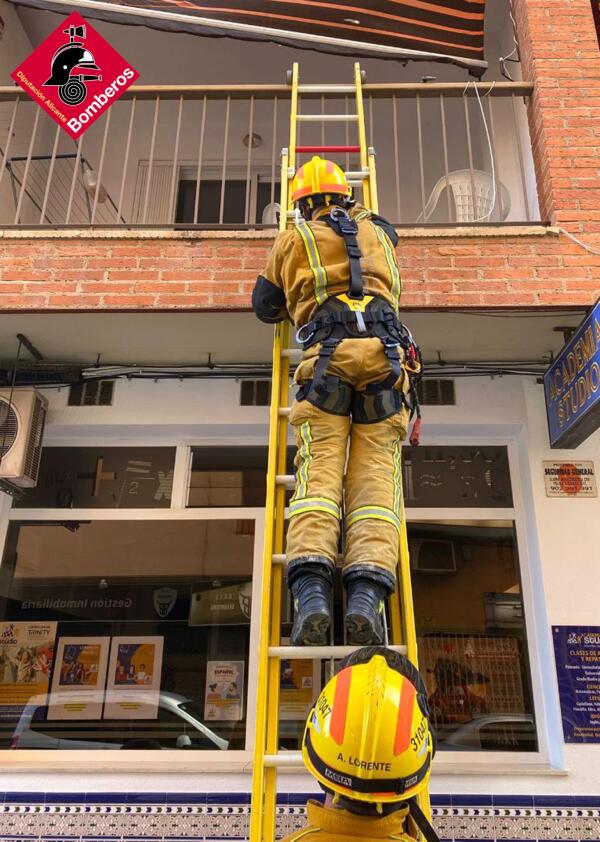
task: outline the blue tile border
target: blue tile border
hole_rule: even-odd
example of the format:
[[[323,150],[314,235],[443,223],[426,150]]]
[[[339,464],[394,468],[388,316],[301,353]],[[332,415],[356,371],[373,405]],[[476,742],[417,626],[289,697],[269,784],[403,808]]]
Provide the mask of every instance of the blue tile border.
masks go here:
[[[0,794],[0,842],[32,839],[36,842],[96,842],[151,842],[246,842],[250,809],[250,792],[227,793],[151,792],[32,793],[19,791]],[[464,794],[436,794],[432,795],[433,819],[443,842],[556,842],[557,838],[578,842],[600,841],[600,796],[515,795]],[[277,821],[278,839],[304,826],[306,800],[315,798],[322,800],[324,796],[318,793],[280,793],[277,800]]]

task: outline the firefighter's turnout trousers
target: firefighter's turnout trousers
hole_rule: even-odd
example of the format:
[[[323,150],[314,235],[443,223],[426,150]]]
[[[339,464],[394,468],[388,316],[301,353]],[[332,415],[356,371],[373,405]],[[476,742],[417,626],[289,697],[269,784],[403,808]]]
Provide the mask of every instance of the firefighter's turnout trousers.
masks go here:
[[[305,399],[293,401],[290,418],[297,442],[296,469],[296,487],[289,509],[290,516],[286,552],[289,561],[310,556],[324,557],[336,564],[343,499],[345,525],[344,574],[354,565],[382,568],[394,577],[398,560],[402,486],[401,481],[401,444],[407,433],[409,413],[405,403],[391,417],[370,423],[359,423],[348,414],[340,415],[325,411]],[[368,385],[382,380],[390,373],[390,365],[378,338],[346,338],[336,346],[326,373],[351,386],[356,399]],[[294,378],[299,385],[311,381],[320,346],[316,345],[307,350]],[[404,368],[395,388],[405,392],[409,389]]]

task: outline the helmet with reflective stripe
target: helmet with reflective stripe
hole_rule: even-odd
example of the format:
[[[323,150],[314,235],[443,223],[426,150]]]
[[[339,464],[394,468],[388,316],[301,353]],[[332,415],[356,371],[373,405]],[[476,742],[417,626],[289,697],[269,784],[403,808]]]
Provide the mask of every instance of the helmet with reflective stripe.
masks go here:
[[[302,757],[307,768],[326,790],[355,801],[385,804],[408,800],[427,786],[434,749],[432,734],[429,727],[425,685],[418,671],[404,656],[382,647],[367,647],[352,654],[341,663],[339,673],[326,685],[309,715],[303,739]]]
[[[323,159],[315,155],[310,161],[300,167],[295,174],[291,187],[291,198],[294,203],[312,196],[322,194],[342,195],[349,198],[352,192],[342,169],[332,161]]]

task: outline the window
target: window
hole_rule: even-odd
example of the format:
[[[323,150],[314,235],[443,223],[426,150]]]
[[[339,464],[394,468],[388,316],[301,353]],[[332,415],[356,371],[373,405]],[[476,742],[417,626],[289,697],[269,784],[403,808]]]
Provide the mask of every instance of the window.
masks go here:
[[[249,447],[198,447],[192,449],[192,464],[188,502],[189,507],[212,507],[265,506],[266,476],[268,451],[266,447]],[[288,454],[288,472],[292,473],[295,448],[290,448]]]
[[[226,178],[223,190],[223,182],[220,176],[213,178],[201,178],[198,200],[197,214],[194,219],[194,211],[196,204],[197,172],[194,167],[182,169],[182,176],[179,180],[175,223],[218,224],[221,220],[221,201],[223,201],[223,223],[228,224],[261,223],[263,212],[271,200],[271,183],[257,177],[256,173],[251,176],[250,184],[246,181],[245,173],[243,178]],[[278,185],[274,195],[278,197]]]
[[[241,749],[245,747],[252,572],[255,536],[233,520],[118,520],[13,522],[10,527],[2,568],[0,647],[4,682],[14,685],[13,709],[1,708],[0,745],[17,749],[121,749],[168,748],[210,750]]]
[[[425,522],[408,524],[415,612],[419,647],[419,663],[427,685],[432,724],[436,731],[439,750],[537,750],[524,616],[514,529],[511,522],[464,521],[459,523]]]
[[[206,447],[121,447],[45,448],[38,487],[27,491],[11,513],[0,576],[0,747],[18,749],[164,749],[220,752],[251,749],[252,733],[247,721],[256,683],[256,618],[251,609],[253,569],[261,560],[260,508],[264,507],[267,447],[237,445]],[[419,655],[440,752],[535,753],[538,743],[508,451],[505,446],[460,444],[404,448],[403,472]],[[334,664],[303,659],[281,662],[280,749],[299,749],[306,715]],[[344,644],[344,594],[339,575],[335,582],[333,643]],[[292,607],[284,584],[282,635],[284,644],[291,631]],[[292,473],[294,450],[290,447],[286,472]]]
[[[513,500],[507,448],[496,446],[445,446],[404,448],[403,463],[407,524],[420,667],[427,685],[429,705],[439,751],[536,752],[538,748],[517,543],[513,519],[503,519],[512,509]],[[295,718],[283,711],[280,724],[281,747],[288,750],[300,748],[304,722],[300,709]],[[343,644],[344,595],[339,574],[335,584],[333,642]],[[290,635],[292,614],[287,590],[283,596],[282,635]],[[323,661],[315,682],[320,686],[331,673],[331,664]],[[446,510],[468,510],[468,519],[446,519]],[[422,510],[427,510],[427,519],[420,516]],[[433,521],[431,511],[439,513]]]

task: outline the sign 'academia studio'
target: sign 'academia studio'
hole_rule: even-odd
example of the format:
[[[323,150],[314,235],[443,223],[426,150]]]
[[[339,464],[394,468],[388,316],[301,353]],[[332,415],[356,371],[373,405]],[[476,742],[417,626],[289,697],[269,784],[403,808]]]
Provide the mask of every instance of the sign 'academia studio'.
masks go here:
[[[545,374],[544,383],[548,423],[551,448],[574,449],[600,426],[600,298]]]

